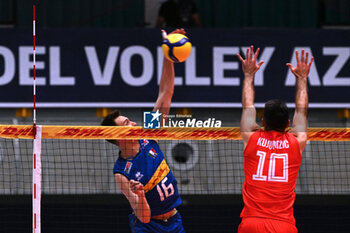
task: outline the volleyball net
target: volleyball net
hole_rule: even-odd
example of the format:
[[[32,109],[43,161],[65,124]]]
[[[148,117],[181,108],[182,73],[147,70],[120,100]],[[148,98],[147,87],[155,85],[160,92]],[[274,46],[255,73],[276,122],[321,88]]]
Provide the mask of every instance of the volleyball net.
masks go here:
[[[239,215],[235,215],[225,206],[233,198],[240,196],[244,179],[243,166],[243,145],[240,139],[239,127],[215,128],[186,128],[144,129],[140,127],[65,126],[38,126],[35,133],[32,126],[20,125],[0,125],[0,192],[1,202],[0,209],[3,219],[0,230],[6,232],[28,232],[32,222],[35,232],[94,232],[129,232],[127,216],[130,212],[128,203],[116,186],[112,170],[120,149],[106,141],[106,139],[157,139],[169,166],[178,182],[178,188],[184,202],[179,212],[183,215],[184,226],[189,232],[203,232],[203,229],[214,232],[219,222],[227,223],[220,232],[232,232],[236,223],[232,220],[239,221]],[[350,196],[350,128],[310,128],[308,132],[309,140],[303,155],[303,161],[299,172],[296,190],[296,195],[325,196]],[[18,218],[25,219],[26,224],[18,224]],[[33,133],[37,134],[33,144]],[[33,207],[33,216],[29,213]],[[208,208],[212,211],[206,214]]]

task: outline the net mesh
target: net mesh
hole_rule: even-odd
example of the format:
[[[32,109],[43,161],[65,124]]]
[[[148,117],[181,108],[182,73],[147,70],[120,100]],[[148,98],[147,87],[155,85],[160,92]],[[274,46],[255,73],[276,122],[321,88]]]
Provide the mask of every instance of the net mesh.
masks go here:
[[[116,186],[113,176],[113,167],[119,153],[119,149],[103,140],[42,139],[42,232],[123,232],[130,232],[127,217],[130,212],[129,204]],[[182,216],[185,229],[189,232],[218,232],[216,227],[220,224],[220,232],[232,232],[240,223],[239,214],[242,208],[241,192],[244,179],[243,168],[243,144],[236,140],[161,140],[159,144],[172,171],[178,182],[178,189],[184,203],[178,208]],[[337,203],[328,205],[321,212],[318,208],[322,201],[318,201],[315,209],[310,208],[309,203],[298,205],[298,199],[295,207],[297,223],[301,224],[299,230],[305,229],[309,232],[330,232],[331,224],[313,231],[305,224],[314,216],[320,220],[324,211],[325,219],[332,215],[330,210],[340,212],[349,209],[348,200],[350,193],[350,141],[309,141],[303,154],[303,161],[299,172],[296,190],[296,196],[318,198],[327,197],[326,201],[338,199]],[[3,220],[0,225],[0,232],[28,232],[31,227],[32,157],[33,149],[33,140],[0,138],[0,190],[1,202],[0,209]],[[347,231],[350,227],[348,221],[339,222],[345,217],[342,215],[337,217],[337,232]],[[298,219],[298,213],[305,209]]]

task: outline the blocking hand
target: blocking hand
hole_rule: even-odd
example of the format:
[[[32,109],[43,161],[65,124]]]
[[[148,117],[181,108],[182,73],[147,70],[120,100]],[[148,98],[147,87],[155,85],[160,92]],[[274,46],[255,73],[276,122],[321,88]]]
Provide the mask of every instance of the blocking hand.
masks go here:
[[[305,51],[302,48],[301,57],[299,60],[299,53],[300,52],[296,51],[296,57],[297,63],[296,67],[293,67],[293,65],[289,63],[286,64],[290,69],[293,74],[298,78],[306,79],[308,77],[312,63],[313,63],[314,57],[311,58],[309,64],[308,61],[309,54],[310,53],[306,52],[306,58],[304,55]]]
[[[259,56],[260,48],[258,48],[253,57],[253,52],[254,48],[252,44],[250,48],[247,48],[246,55],[246,59],[243,59],[238,53],[237,55],[242,64],[242,66],[243,72],[245,76],[254,76],[254,74],[258,71],[260,67],[264,62],[265,61],[261,61],[257,64],[256,65],[258,54]]]
[[[168,34],[171,34],[176,33],[185,35],[186,33],[186,32],[182,27],[181,29],[177,29],[173,31],[170,33]],[[166,31],[162,29],[161,31],[162,33],[163,40],[166,39],[167,35]]]

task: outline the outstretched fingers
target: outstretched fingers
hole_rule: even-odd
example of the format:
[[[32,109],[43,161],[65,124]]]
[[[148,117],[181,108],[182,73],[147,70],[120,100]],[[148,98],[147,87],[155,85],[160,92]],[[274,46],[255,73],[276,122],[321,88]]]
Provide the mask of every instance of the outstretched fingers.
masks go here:
[[[176,33],[185,35],[186,33],[186,31],[182,28],[178,29],[176,29],[170,33],[168,34],[172,34]],[[162,31],[163,33],[163,30]]]
[[[165,40],[167,36],[167,34],[165,30],[163,28],[161,31],[163,40]]]
[[[304,56],[305,51],[306,50],[302,49],[301,60],[302,63],[305,61]]]
[[[296,51],[296,56],[297,64],[304,63],[305,63],[309,66],[311,65],[314,58],[313,57],[310,59],[310,63],[308,65],[309,57],[309,52],[305,52],[304,48],[303,50],[302,48],[301,55],[299,58],[299,51]]]
[[[299,53],[300,52],[296,51],[296,58],[298,65],[300,62],[299,57]]]
[[[258,49],[254,52],[254,47],[252,44],[251,46],[246,48],[245,60],[238,52],[237,55],[238,59],[241,61],[242,65],[243,73],[244,71],[245,75],[252,76],[256,73],[264,62],[265,61],[258,61],[257,62],[260,51],[260,48],[256,48]]]
[[[238,55],[237,53],[237,56],[242,63],[244,60],[239,53]]]
[[[246,49],[246,59],[248,60],[252,60],[254,56],[254,60],[257,60],[260,50],[260,49],[259,47],[255,53],[253,52],[254,50],[254,46],[252,45]],[[240,55],[241,54],[237,54],[238,57],[241,62],[245,61],[244,60]]]
[[[310,69],[312,64],[314,60],[314,57],[312,57],[309,64],[308,65],[309,70]]]
[[[265,61],[261,61],[257,64],[258,70],[260,67],[264,62]]]
[[[287,65],[293,74],[294,74],[295,69],[291,63],[286,63],[286,67]]]
[[[252,44],[250,48],[249,59],[251,60],[253,56],[254,47]]]
[[[296,57],[297,63],[295,67],[290,63],[286,63],[286,66],[288,66],[292,73],[298,78],[307,78],[309,74],[311,66],[314,60],[314,57],[311,57],[310,62],[309,59],[310,54],[303,49],[301,51],[301,55],[299,58],[299,53],[300,52],[296,51]]]
[[[257,48],[257,49],[254,55],[254,59],[257,60],[260,50],[260,48]]]
[[[186,32],[183,28],[179,28],[181,29],[178,29],[177,33],[185,35],[186,33]]]

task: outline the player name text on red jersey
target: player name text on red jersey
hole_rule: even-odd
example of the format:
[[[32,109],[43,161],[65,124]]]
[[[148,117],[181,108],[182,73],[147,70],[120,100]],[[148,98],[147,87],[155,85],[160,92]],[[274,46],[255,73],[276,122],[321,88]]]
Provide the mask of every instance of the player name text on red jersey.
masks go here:
[[[289,148],[289,143],[286,139],[282,141],[283,140],[269,140],[265,138],[262,137],[259,137],[258,141],[257,139],[257,145],[263,147],[270,149],[270,150],[275,149],[284,149]]]

